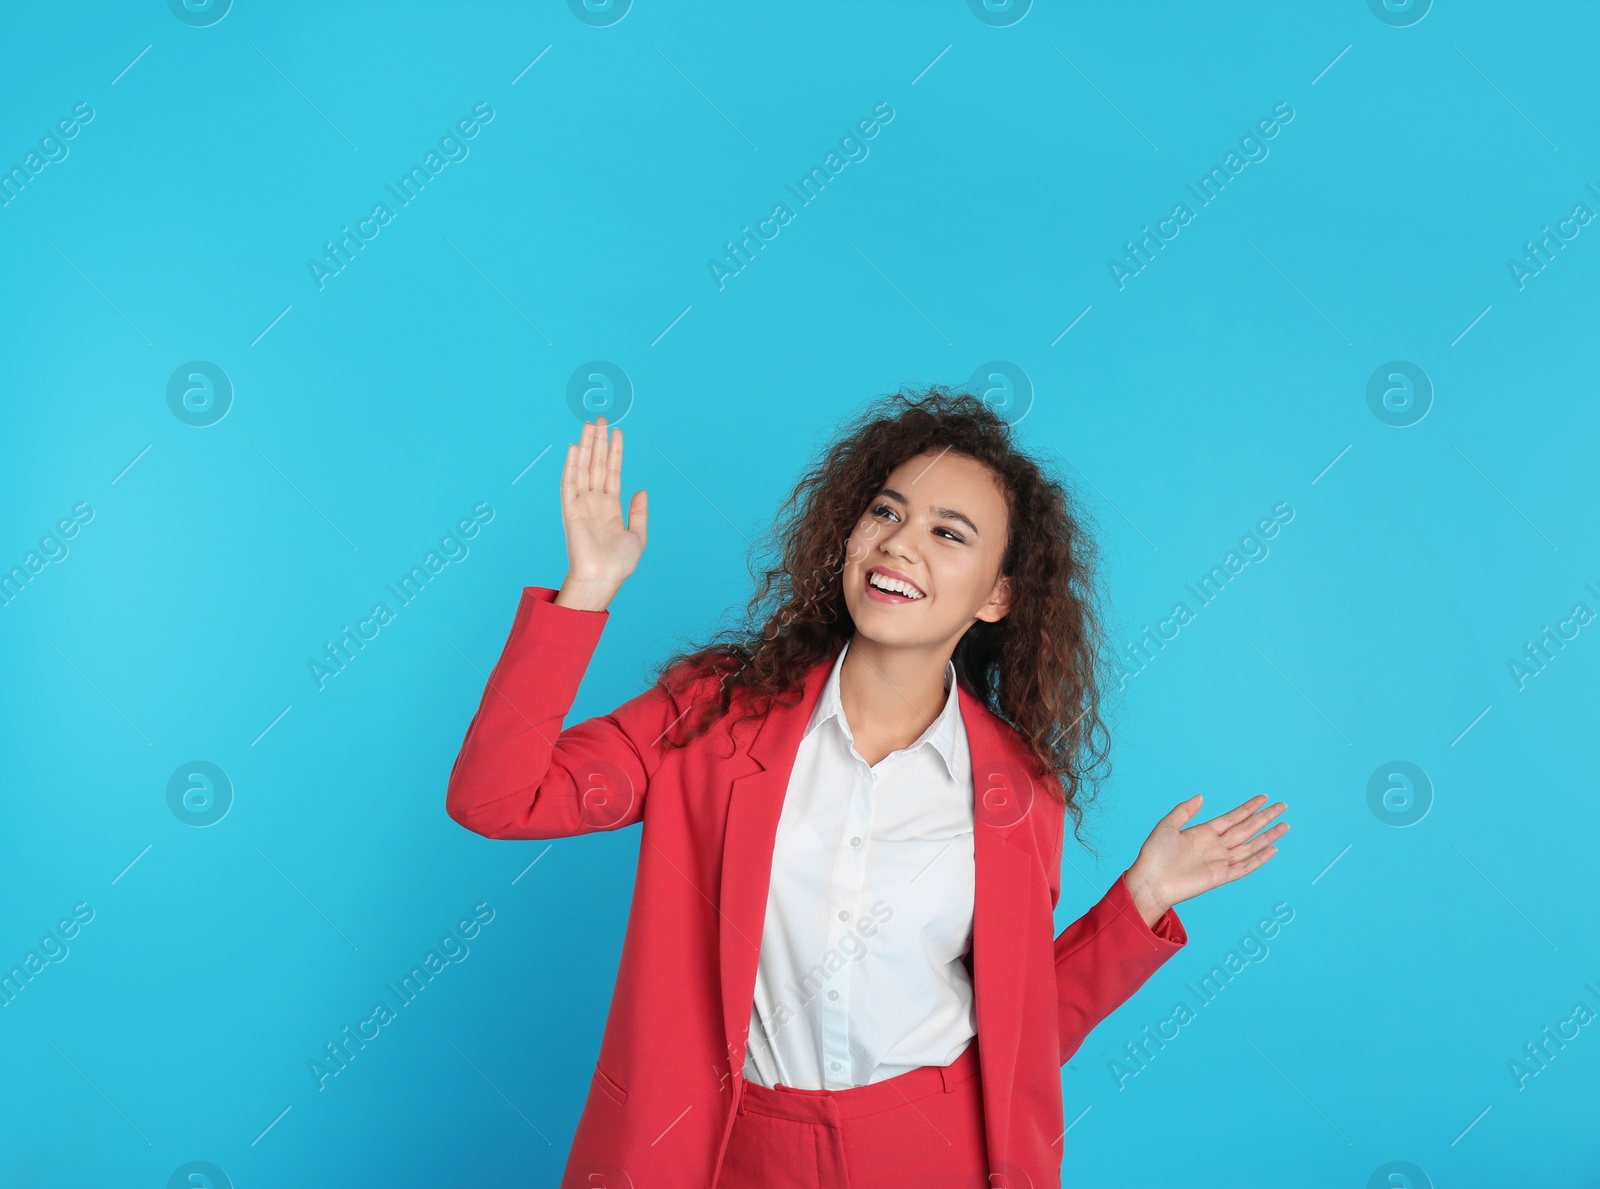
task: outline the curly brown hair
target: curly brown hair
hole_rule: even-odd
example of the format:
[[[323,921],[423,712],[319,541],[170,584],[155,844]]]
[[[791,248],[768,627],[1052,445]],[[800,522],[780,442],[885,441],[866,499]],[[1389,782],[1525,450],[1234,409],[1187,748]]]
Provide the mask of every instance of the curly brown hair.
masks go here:
[[[728,713],[737,693],[745,710],[731,726],[798,700],[805,673],[822,660],[831,660],[855,630],[842,589],[843,548],[869,501],[897,465],[930,449],[969,456],[990,468],[1006,498],[1010,531],[1000,570],[1013,585],[1010,612],[997,622],[975,621],[959,640],[952,657],[958,681],[1024,739],[1041,769],[1054,777],[1045,786],[1071,815],[1079,842],[1083,806],[1094,797],[1093,783],[1109,774],[1109,734],[1100,715],[1101,686],[1096,669],[1103,641],[1095,580],[1097,551],[1072,494],[1014,443],[1011,426],[979,397],[937,385],[919,392],[907,388],[874,401],[848,425],[792,490],[757,553],[765,558],[743,623],[661,663],[655,680],[675,694],[712,674],[719,678],[716,696],[696,699],[665,743],[682,747]]]

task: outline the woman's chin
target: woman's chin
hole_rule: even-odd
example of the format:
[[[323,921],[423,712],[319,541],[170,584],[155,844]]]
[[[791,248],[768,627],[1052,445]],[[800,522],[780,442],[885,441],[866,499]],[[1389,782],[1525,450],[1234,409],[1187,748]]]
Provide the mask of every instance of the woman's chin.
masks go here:
[[[910,604],[886,604],[862,597],[859,601],[846,599],[846,607],[855,626],[855,637],[888,647],[925,647],[941,637],[925,622],[911,623],[908,618],[898,613]]]

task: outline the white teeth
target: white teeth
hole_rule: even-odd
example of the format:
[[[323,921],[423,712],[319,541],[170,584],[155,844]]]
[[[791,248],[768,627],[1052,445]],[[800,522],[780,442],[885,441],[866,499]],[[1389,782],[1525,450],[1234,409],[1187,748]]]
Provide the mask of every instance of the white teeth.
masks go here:
[[[925,596],[908,583],[898,579],[890,578],[876,572],[868,576],[869,583],[881,589],[891,593],[895,593],[914,600]]]

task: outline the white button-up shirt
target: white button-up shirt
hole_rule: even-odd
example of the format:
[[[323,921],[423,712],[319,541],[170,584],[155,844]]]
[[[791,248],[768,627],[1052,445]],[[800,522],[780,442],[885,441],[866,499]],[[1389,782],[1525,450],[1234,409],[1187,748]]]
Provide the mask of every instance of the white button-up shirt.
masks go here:
[[[971,981],[962,957],[970,951],[975,893],[974,820],[970,752],[960,713],[953,663],[947,669],[948,695],[942,712],[915,742],[870,765],[857,753],[839,696],[839,678],[848,642],[836,660],[806,727],[788,785],[777,831],[743,1076],[759,1085],[836,1090],[873,1083],[925,1065],[946,1066],[966,1048],[977,1031]]]

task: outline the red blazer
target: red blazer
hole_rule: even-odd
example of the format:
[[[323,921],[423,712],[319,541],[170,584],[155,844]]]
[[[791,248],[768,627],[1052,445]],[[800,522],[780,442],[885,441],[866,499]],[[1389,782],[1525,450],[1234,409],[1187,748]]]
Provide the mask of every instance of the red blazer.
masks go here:
[[[805,676],[802,700],[729,729],[738,708],[685,748],[667,748],[660,739],[711,680],[672,698],[656,686],[604,715],[562,728],[609,613],[558,607],[552,588],[528,587],[447,785],[447,813],[482,836],[507,839],[550,839],[644,823],[635,888],[615,988],[593,1078],[561,1182],[563,1189],[704,1189],[714,1187],[739,1098],[777,824],[804,726],[831,668],[820,661]],[[971,955],[987,1145],[992,1172],[1033,1189],[1059,1189],[1064,1127],[1060,1068],[1097,1023],[1131,996],[1188,938],[1171,910],[1151,930],[1142,920],[1120,875],[1096,905],[1056,937],[1052,912],[1058,900],[1065,817],[1022,740],[964,687],[957,687],[971,754],[975,796],[975,914]]]

